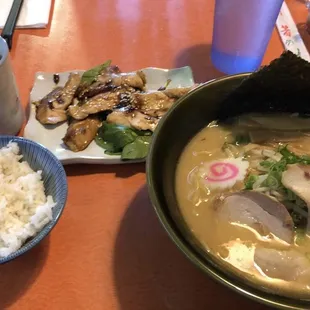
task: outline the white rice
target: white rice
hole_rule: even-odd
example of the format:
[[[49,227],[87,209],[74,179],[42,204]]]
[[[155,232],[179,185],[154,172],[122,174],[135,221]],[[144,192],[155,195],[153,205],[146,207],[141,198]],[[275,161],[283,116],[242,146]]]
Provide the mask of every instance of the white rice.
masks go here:
[[[42,171],[34,172],[26,161],[21,161],[23,155],[19,155],[19,148],[17,144],[10,142],[7,146],[0,149],[0,257],[5,257],[19,249],[28,238],[36,235],[52,218],[52,209],[55,205],[52,196],[46,197],[43,182],[41,177]]]

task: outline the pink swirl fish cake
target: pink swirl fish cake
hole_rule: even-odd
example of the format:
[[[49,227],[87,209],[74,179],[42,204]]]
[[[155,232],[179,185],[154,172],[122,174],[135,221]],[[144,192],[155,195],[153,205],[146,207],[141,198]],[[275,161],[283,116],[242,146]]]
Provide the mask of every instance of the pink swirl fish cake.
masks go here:
[[[247,170],[249,166],[249,163],[241,158],[228,158],[230,159],[225,159],[209,162],[203,163],[198,172],[200,176],[204,181],[206,186],[210,188],[218,188],[222,189],[229,188],[233,187],[238,181],[243,181],[247,173]]]

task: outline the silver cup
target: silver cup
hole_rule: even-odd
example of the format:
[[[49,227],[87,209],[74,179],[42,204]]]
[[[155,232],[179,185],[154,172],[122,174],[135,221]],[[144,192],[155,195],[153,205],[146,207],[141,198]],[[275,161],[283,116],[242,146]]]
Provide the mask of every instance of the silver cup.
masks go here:
[[[11,65],[9,57],[9,51],[5,40],[0,37],[0,135],[15,135],[18,133],[22,126],[24,118],[24,114],[23,109],[21,105],[13,71]]]

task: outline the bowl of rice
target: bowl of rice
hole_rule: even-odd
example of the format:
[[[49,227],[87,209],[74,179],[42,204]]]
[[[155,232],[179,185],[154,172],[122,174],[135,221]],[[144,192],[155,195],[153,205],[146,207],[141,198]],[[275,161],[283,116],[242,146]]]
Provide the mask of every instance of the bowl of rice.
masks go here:
[[[17,257],[31,249],[47,236],[58,221],[66,203],[67,195],[67,181],[65,172],[63,166],[53,154],[42,146],[32,141],[23,138],[11,136],[0,136],[0,264],[5,263]]]

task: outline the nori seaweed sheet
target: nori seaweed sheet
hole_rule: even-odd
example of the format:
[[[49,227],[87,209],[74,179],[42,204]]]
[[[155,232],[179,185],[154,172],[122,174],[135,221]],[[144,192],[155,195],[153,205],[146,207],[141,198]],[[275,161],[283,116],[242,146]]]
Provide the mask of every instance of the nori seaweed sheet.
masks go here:
[[[279,58],[272,61],[268,66],[262,67],[259,71],[255,72],[241,82],[241,84],[236,88],[222,101],[218,119],[222,120],[242,114],[251,113],[263,113],[282,112],[297,113],[308,115],[310,114],[310,63],[299,57],[290,51],[285,51]]]

